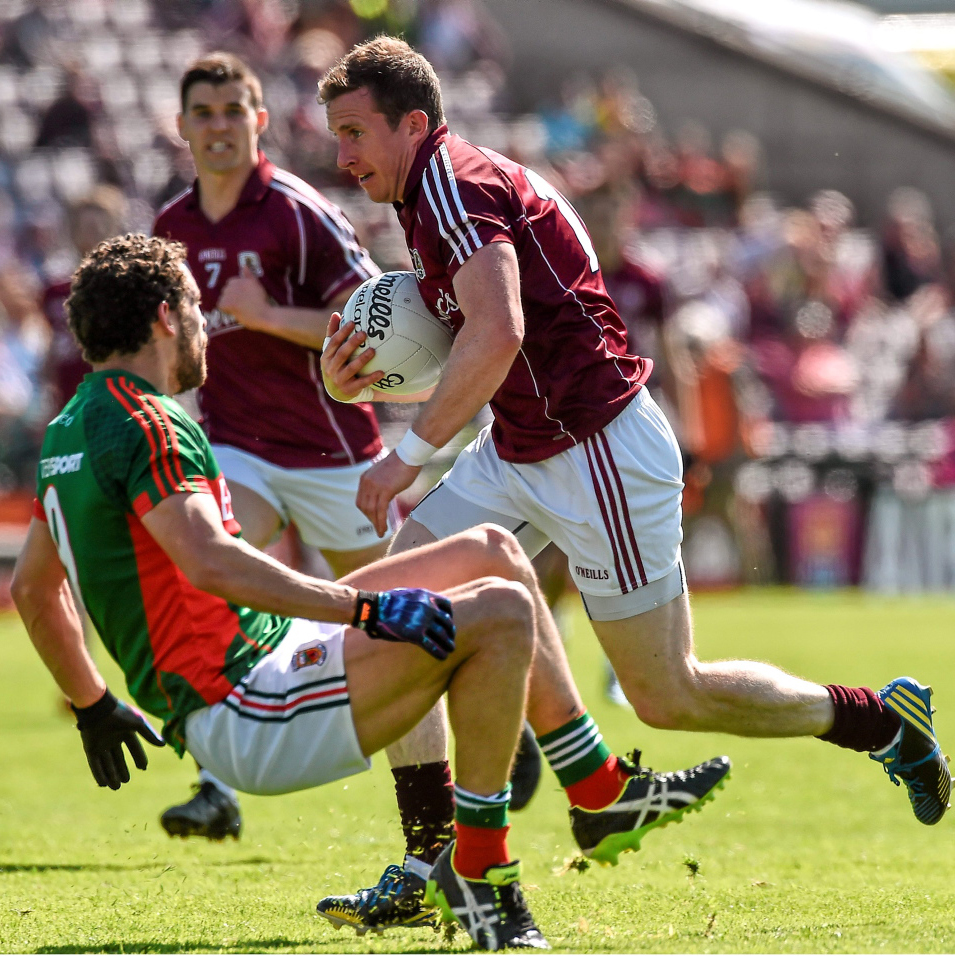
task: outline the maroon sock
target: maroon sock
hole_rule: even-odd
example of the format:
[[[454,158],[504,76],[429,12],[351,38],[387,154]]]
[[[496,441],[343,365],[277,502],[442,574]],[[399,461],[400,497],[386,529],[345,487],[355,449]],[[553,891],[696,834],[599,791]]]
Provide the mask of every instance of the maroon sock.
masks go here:
[[[431,763],[393,768],[398,807],[406,843],[406,853],[431,865],[453,837],[454,803],[454,790],[449,763],[441,761]]]
[[[818,737],[822,740],[833,743],[838,746],[862,752],[869,752],[883,749],[891,743],[901,727],[901,719],[897,713],[884,705],[876,693],[866,686],[853,688],[840,685],[825,685],[834,705],[835,713],[833,725],[830,731]]]

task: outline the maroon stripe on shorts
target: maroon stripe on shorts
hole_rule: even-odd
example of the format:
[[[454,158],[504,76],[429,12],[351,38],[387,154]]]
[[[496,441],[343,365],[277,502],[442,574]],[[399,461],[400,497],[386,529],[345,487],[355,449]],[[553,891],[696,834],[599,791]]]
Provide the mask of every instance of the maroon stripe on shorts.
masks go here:
[[[612,454],[608,439],[604,433],[600,432],[595,437],[599,439],[603,445],[605,454],[613,474],[617,488],[629,539],[638,568],[640,576],[641,585],[646,586],[647,578],[634,531],[632,525],[630,513],[623,487],[623,483]]]
[[[619,499],[614,495],[614,491],[608,471],[612,468],[617,471],[611,457],[597,442],[599,434],[593,437],[595,456],[599,464],[604,483],[604,490],[613,516],[617,539],[617,545],[623,556],[623,560],[629,576],[629,590],[634,590],[641,585],[633,569],[631,555],[636,549],[627,547],[627,540],[624,533],[621,512],[628,518],[625,499],[621,494]]]
[[[614,527],[617,517],[614,513],[612,522],[611,516],[608,512],[608,504],[604,490],[604,485],[597,473],[599,467],[601,474],[605,473],[592,438],[588,438],[584,443],[587,454],[594,489],[612,549],[617,577],[621,590],[621,594],[628,594],[635,586],[632,570],[630,566],[628,557],[624,554],[627,567],[627,575],[625,576],[621,562],[621,558]]]

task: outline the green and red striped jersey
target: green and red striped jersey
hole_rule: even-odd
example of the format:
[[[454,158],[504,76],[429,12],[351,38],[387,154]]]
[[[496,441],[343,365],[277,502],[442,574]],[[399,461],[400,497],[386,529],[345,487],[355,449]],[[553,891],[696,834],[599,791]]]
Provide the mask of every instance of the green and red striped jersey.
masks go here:
[[[219,504],[225,529],[237,537],[241,530],[231,510],[229,491],[203,431],[176,401],[159,393],[145,380],[125,372],[113,370],[88,374],[73,398],[47,428],[38,469],[36,517],[47,521],[63,565],[106,649],[124,672],[130,694],[141,708],[164,722],[163,734],[181,756],[184,749],[184,719],[191,711],[222,701],[256,662],[272,651],[289,629],[291,619],[238,606],[194,587],[146,530],[140,518],[170,495],[182,493],[212,494]]]

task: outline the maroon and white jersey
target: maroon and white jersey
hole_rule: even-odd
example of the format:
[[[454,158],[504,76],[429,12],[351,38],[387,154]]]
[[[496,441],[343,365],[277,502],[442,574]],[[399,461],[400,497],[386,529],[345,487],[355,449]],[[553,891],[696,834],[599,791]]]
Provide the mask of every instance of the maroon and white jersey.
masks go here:
[[[299,178],[274,166],[260,153],[258,166],[253,170],[234,209],[217,223],[211,223],[200,208],[198,181],[159,210],[153,233],[185,243],[190,267],[201,290],[208,335],[208,379],[198,394],[204,425],[211,442],[234,446],[284,468],[343,467],[373,458],[383,448],[377,423],[370,405],[337,403],[324,390],[319,362],[320,352],[265,333],[245,329],[216,307],[224,284],[247,264],[276,304],[321,309],[345,289],[379,272],[361,245],[342,211]]]
[[[616,417],[648,379],[653,363],[627,353],[626,331],[603,282],[591,240],[579,216],[563,196],[536,173],[492,151],[468,143],[441,126],[422,145],[408,176],[404,202],[396,204],[423,298],[430,310],[458,331],[466,320],[454,299],[453,278],[472,254],[490,242],[509,242],[515,247],[520,269],[525,331],[521,350],[490,404],[495,417],[491,435],[502,460],[519,463],[542,461],[590,437]]]

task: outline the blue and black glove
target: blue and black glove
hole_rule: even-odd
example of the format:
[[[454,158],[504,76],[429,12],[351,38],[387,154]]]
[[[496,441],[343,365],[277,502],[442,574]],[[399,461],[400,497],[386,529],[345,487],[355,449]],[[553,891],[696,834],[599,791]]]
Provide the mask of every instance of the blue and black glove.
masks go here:
[[[455,627],[452,617],[452,605],[448,598],[424,589],[400,588],[377,593],[359,590],[353,626],[363,629],[371,638],[399,642],[407,642],[421,647],[439,661],[444,661],[455,648]]]
[[[102,698],[91,706],[83,708],[71,706],[77,718],[77,725],[89,765],[98,786],[118,790],[122,783],[129,783],[130,777],[121,745],[127,746],[137,769],[147,769],[148,761],[138,735],[142,736],[151,744],[158,747],[164,746],[165,742],[138,711],[120,701],[107,689]]]

